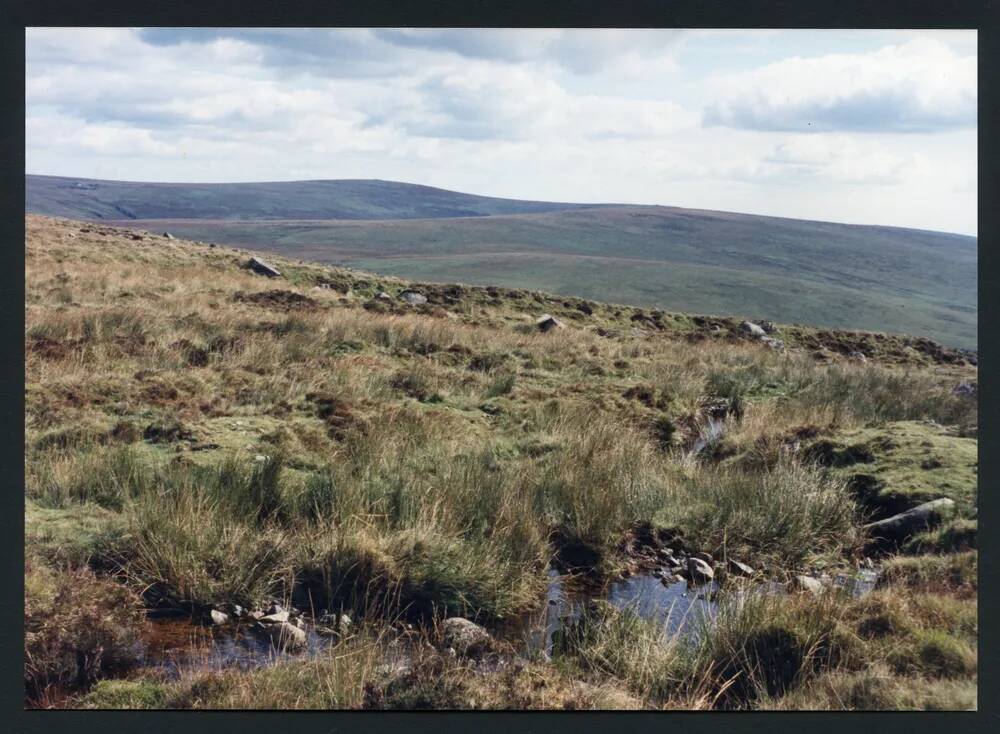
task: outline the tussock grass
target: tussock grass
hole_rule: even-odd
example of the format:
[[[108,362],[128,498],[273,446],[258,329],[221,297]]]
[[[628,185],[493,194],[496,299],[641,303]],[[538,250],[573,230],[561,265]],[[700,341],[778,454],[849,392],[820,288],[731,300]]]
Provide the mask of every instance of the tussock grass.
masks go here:
[[[538,605],[551,559],[587,571],[614,572],[629,528],[639,523],[673,526],[690,545],[779,574],[812,562],[843,564],[859,546],[861,516],[841,478],[809,463],[805,444],[844,432],[878,430],[893,421],[935,421],[951,436],[976,436],[976,401],[951,392],[957,381],[975,381],[975,369],[874,351],[865,365],[834,357],[822,363],[794,346],[821,336],[799,326],[782,330],[790,351],[779,353],[670,315],[634,335],[631,309],[596,305],[589,314],[564,299],[458,288],[426,307],[368,303],[376,291],[403,287],[391,280],[338,271],[339,291],[307,290],[329,271],[283,262],[285,301],[260,295],[276,285],[238,267],[245,255],[173,241],[135,242],[114,236],[60,240],[32,219],[26,250],[26,484],[31,546],[50,562],[111,567],[150,603],[255,605],[272,596],[320,609],[354,609],[381,623],[459,613],[491,625]],[[913,540],[904,556],[887,562],[882,600],[867,607],[806,600],[746,600],[703,632],[700,647],[664,646],[651,629],[627,615],[605,614],[562,657],[581,680],[571,681],[550,666],[486,680],[462,665],[438,659],[379,700],[388,707],[411,701],[466,707],[516,705],[711,707],[780,706],[785,699],[828,706],[842,693],[859,706],[874,702],[927,705],[936,690],[949,700],[965,701],[975,627],[976,560],[974,546],[974,522],[963,519]],[[92,704],[361,706],[365,665],[330,661],[260,675],[225,673],[164,690],[110,685],[95,692]],[[722,401],[730,405],[723,438],[697,457],[688,453],[709,407]],[[925,687],[908,699],[896,682],[877,684],[856,669],[897,652],[890,675]],[[555,314],[570,327],[539,334],[532,322],[537,310]],[[535,693],[535,680],[544,680],[551,696]]]

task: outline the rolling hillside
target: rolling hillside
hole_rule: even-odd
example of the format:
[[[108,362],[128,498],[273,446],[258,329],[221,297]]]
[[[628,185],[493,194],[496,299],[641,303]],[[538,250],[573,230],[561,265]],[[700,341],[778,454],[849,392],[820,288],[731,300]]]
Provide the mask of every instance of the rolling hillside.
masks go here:
[[[31,212],[105,220],[152,230],[166,230],[188,238],[242,246],[294,257],[430,281],[504,285],[669,310],[754,317],[840,328],[909,333],[963,348],[977,347],[977,241],[974,237],[892,227],[861,226],[668,207],[554,204],[486,198],[391,182],[359,181],[198,185],[104,182],[29,176],[26,208]]]

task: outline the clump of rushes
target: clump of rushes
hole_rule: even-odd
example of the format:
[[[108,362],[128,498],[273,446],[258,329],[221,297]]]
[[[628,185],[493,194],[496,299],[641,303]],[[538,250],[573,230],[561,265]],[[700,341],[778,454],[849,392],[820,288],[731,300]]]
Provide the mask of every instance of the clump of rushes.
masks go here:
[[[150,602],[190,605],[209,605],[225,603],[257,604],[287,585],[292,573],[287,560],[288,535],[273,524],[260,524],[257,513],[249,517],[234,516],[206,493],[180,482],[164,491],[146,494],[128,507],[129,534],[117,555],[128,579],[145,593]]]
[[[610,560],[607,555],[620,541],[624,530],[636,520],[649,518],[668,501],[670,494],[662,456],[647,437],[638,430],[598,416],[587,417],[581,413],[567,417],[555,430],[563,442],[563,450],[544,456],[543,463],[531,478],[535,510],[548,526],[557,529],[558,551],[569,566],[603,564]]]
[[[683,527],[686,535],[699,547],[737,557],[767,560],[786,566],[795,566],[814,556],[835,556],[854,549],[860,541],[859,517],[856,506],[841,481],[808,464],[785,458],[772,468],[754,472],[700,465],[684,480],[676,484],[669,503],[659,516],[664,523]]]

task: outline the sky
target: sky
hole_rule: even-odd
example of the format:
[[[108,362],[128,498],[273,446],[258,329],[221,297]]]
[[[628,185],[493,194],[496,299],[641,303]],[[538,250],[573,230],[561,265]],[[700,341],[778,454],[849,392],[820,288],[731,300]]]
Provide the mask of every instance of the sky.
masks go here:
[[[975,31],[341,29],[28,28],[26,32],[26,173],[141,181],[219,182],[370,178],[412,182],[483,195],[552,201],[657,204],[842,222],[901,226],[977,234],[977,39]]]

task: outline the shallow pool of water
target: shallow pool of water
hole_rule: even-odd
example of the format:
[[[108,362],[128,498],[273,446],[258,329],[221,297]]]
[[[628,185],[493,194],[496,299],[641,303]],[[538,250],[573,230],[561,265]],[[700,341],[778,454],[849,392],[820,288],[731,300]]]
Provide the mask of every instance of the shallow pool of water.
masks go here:
[[[550,569],[544,608],[524,621],[511,637],[515,643],[521,642],[527,651],[551,655],[554,637],[560,630],[578,620],[586,604],[593,599],[603,599],[619,609],[629,609],[644,619],[651,620],[662,627],[664,636],[693,634],[698,626],[698,620],[713,614],[716,607],[713,596],[719,590],[715,583],[693,588],[685,581],[665,583],[651,573],[638,574],[609,584],[601,589],[588,588],[571,577],[562,575],[554,569]]]
[[[153,619],[148,625],[139,656],[141,666],[158,669],[169,677],[177,676],[184,670],[196,669],[200,670],[247,669],[268,666],[285,659],[312,656],[331,646],[333,639],[316,634],[312,629],[307,629],[307,646],[294,651],[281,649],[268,635],[237,625],[218,627],[206,627],[189,618]]]

